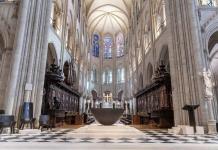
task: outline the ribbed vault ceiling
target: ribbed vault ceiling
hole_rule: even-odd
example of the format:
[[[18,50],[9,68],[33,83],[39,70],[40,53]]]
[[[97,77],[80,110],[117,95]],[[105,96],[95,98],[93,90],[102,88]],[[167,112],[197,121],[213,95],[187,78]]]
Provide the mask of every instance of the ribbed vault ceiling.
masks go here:
[[[103,34],[108,33],[116,33],[120,31],[125,32],[128,30],[129,24],[128,18],[129,18],[130,9],[132,2],[132,0],[85,0],[88,12],[87,16],[88,18],[88,24],[89,32],[99,32]]]

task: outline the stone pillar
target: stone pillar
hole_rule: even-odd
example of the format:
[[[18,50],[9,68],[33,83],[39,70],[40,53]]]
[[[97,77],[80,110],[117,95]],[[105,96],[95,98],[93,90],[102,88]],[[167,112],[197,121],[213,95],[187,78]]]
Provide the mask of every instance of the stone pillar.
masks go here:
[[[208,115],[209,115],[208,118],[208,133],[211,134],[216,134],[217,133],[216,126],[216,120],[214,118],[213,110],[212,105],[212,101],[211,103],[212,99],[208,99],[207,101]]]
[[[0,94],[1,92],[0,97],[0,109],[4,109],[3,106],[4,108],[4,103],[6,90],[8,79],[8,75],[10,72],[11,58],[13,51],[12,53],[12,48],[6,48],[1,51],[3,51],[1,56],[0,71],[1,76],[0,77]]]
[[[133,115],[136,115],[137,111],[137,109],[136,111],[137,107],[136,104],[137,106],[136,102],[136,98],[133,98],[133,103],[132,101],[133,105],[132,103],[133,107]]]
[[[208,128],[208,132],[209,134],[213,134],[217,133],[216,128],[216,121],[214,117],[214,113],[212,103],[213,98],[214,100],[213,84],[214,82],[212,80],[212,74],[209,68],[206,72],[206,70],[203,71],[203,75],[205,88],[205,98],[207,106],[208,113],[207,122]]]
[[[170,1],[166,1],[167,11],[167,28],[170,29],[171,36],[169,38],[170,41],[169,44],[170,72],[171,76],[174,111],[174,115],[175,125],[181,125],[179,124],[187,125],[189,124],[188,115],[182,108],[185,104],[200,104],[200,108],[198,110],[196,114],[196,119],[197,125],[206,125],[206,118],[204,102],[204,98],[202,89],[203,83],[199,74],[202,70],[201,66],[203,65],[202,55],[201,51],[202,47],[200,40],[200,28],[197,10],[196,1],[178,0],[172,0]]]
[[[42,0],[37,0],[36,5],[36,13],[34,21],[32,38],[31,43],[30,51],[29,62],[27,69],[26,83],[25,87],[24,100],[26,102],[30,102],[31,100],[31,94],[33,86],[32,81],[33,79],[34,65],[37,50],[36,47],[38,43],[37,40],[38,42],[39,31],[39,27],[41,7]]]
[[[16,88],[19,76],[18,77],[20,67],[20,63],[22,58],[22,53],[24,46],[24,41],[23,43],[25,36],[25,32],[27,25],[28,19],[28,12],[31,1],[27,0],[21,0],[20,3],[19,14],[18,21],[17,25],[18,24],[16,36],[14,44],[14,49],[12,59],[11,73],[10,74],[8,85],[6,93],[4,106],[6,114],[12,114],[16,95]]]
[[[47,60],[48,44],[48,37],[49,27],[51,26],[49,21],[51,13],[52,4],[52,0],[47,0],[44,2],[46,6],[45,17],[45,21],[44,26],[45,24],[44,30],[44,34],[42,38],[41,37],[42,45],[42,50],[40,54],[41,58],[39,62],[38,75],[37,80],[38,78],[38,85],[36,90],[36,94],[37,102],[35,104],[35,113],[34,111],[35,117],[39,117],[41,113],[41,108],[43,95],[44,83],[45,78],[46,64]]]

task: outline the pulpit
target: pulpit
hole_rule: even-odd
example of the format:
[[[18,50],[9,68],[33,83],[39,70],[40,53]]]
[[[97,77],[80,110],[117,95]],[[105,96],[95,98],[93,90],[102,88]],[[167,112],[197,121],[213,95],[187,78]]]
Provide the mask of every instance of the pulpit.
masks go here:
[[[184,110],[188,111],[189,119],[190,126],[193,126],[195,134],[196,132],[196,123],[194,110],[198,108],[200,105],[186,105],[183,107],[183,111]]]

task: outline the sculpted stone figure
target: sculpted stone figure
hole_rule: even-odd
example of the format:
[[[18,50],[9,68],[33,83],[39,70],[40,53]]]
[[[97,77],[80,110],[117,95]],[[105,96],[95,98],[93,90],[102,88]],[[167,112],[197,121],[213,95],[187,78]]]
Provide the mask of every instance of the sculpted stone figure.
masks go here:
[[[204,81],[205,85],[205,96],[208,100],[212,100],[213,98],[213,87],[212,78],[212,74],[210,70],[206,71],[205,69],[203,72]]]

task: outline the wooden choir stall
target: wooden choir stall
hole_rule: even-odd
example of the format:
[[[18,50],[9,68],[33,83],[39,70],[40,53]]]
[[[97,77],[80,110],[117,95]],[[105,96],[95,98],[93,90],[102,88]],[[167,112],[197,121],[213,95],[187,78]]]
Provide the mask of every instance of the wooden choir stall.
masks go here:
[[[78,120],[80,120],[79,111],[79,101],[80,95],[77,91],[73,89],[71,85],[72,85],[74,81],[70,81],[71,83],[72,84],[68,84],[70,80],[67,80],[65,75],[65,80],[63,80],[63,77],[60,68],[56,65],[52,64],[49,71],[47,71],[45,79],[44,93],[42,109],[42,115],[49,115],[51,126],[54,127],[59,126],[64,124],[80,124]]]
[[[171,87],[170,74],[166,71],[165,66],[166,65],[161,64],[156,71],[153,79],[154,79],[153,83],[149,85],[145,88],[137,93],[135,96],[136,96],[137,110],[137,114],[140,118],[140,124],[147,124],[147,125],[151,124],[151,123],[156,125],[156,127],[161,128],[169,128],[173,126],[174,125],[173,106],[171,92],[172,94]]]

